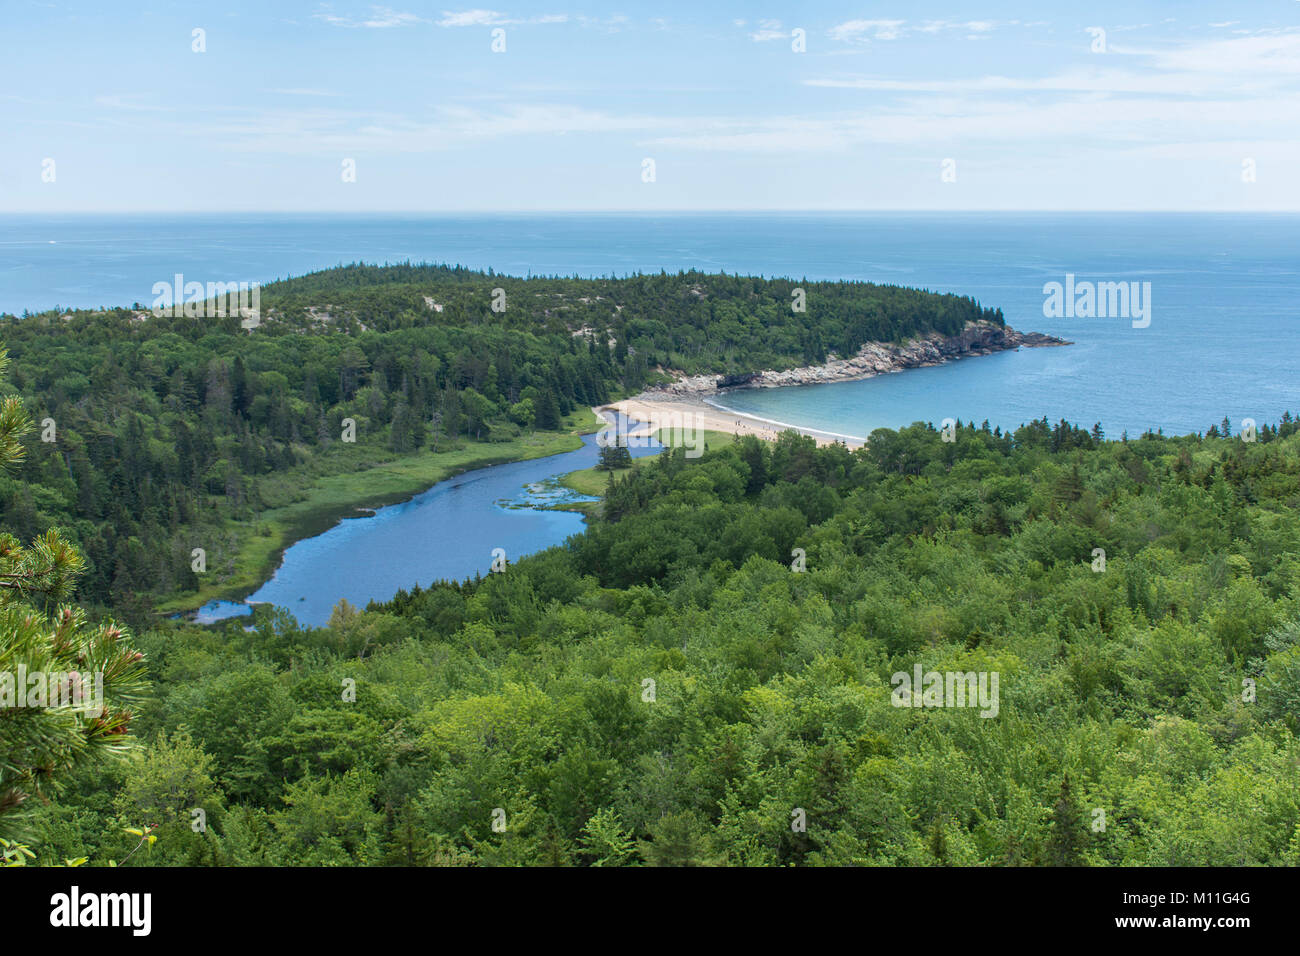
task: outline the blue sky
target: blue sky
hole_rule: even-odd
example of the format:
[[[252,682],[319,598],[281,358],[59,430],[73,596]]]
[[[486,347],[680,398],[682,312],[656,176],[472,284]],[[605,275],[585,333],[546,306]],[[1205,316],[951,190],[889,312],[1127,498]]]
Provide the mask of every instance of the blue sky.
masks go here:
[[[1087,3],[773,3],[501,4],[477,8],[444,3],[248,2],[196,3],[4,0],[0,70],[0,212],[240,210],[449,211],[772,209],[1300,209],[1300,1]],[[504,30],[504,52],[492,52],[493,30]],[[344,160],[355,162],[355,182],[343,182]],[[193,30],[202,29],[206,52],[194,52]],[[795,29],[803,30],[805,52],[792,50]],[[642,181],[646,159],[654,160],[654,182]],[[52,183],[41,180],[45,160],[54,160]],[[1246,161],[1253,161],[1254,182],[1242,181]]]

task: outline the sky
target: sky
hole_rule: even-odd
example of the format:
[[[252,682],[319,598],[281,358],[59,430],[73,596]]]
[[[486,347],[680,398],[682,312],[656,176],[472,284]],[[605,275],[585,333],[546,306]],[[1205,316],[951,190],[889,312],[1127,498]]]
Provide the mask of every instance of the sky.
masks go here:
[[[0,0],[0,213],[243,211],[453,212],[760,210],[1300,210],[1300,0],[1121,2],[666,2],[628,4],[511,3],[478,8],[438,4],[223,0],[219,3]]]

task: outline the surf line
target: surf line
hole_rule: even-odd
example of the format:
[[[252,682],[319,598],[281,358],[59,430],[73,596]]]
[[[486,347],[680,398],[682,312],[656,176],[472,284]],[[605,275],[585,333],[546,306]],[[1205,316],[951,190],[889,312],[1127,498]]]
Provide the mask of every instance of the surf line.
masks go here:
[[[869,440],[858,436],[819,430],[771,419],[764,418],[723,405],[708,398],[701,397],[700,401],[713,408],[766,424],[779,426],[784,429],[791,429],[804,434],[833,438],[840,438],[860,442],[864,444]]]

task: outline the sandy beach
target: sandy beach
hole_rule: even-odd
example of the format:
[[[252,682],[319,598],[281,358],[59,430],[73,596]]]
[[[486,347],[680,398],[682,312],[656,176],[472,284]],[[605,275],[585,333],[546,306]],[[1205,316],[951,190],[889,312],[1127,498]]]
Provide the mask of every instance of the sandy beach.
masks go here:
[[[784,387],[868,379],[877,375],[945,364],[959,359],[1019,349],[1069,345],[1069,341],[1037,332],[1021,332],[1004,325],[985,320],[969,322],[958,334],[948,335],[932,332],[902,343],[866,342],[853,357],[845,359],[831,358],[822,364],[778,371],[768,370],[745,376],[747,387],[763,388]],[[725,405],[726,390],[718,390],[723,378],[716,374],[683,375],[676,372],[675,380],[641,393],[629,399],[593,409],[599,416],[602,410],[616,409],[635,421],[648,422],[651,426],[632,435],[650,434],[663,429],[708,430],[775,440],[782,431],[792,430],[814,438],[820,446],[840,442],[853,449],[865,444],[865,436],[836,434],[735,412],[710,404],[706,399],[716,396]]]
[[[813,437],[820,446],[840,441],[852,449],[863,445],[862,439],[846,436],[840,437],[823,432],[770,421],[717,408],[699,399],[679,395],[667,400],[646,398],[639,396],[593,409],[598,415],[603,410],[617,410],[632,420],[648,423],[648,433],[662,428],[717,431],[740,436],[753,435],[763,440],[774,441],[781,432],[791,430]],[[639,430],[634,435],[644,433]]]

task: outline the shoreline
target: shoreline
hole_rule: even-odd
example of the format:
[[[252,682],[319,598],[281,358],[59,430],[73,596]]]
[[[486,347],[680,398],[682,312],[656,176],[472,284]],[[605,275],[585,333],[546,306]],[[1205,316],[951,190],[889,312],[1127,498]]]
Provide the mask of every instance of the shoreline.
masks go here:
[[[633,398],[653,402],[659,395],[670,401],[685,396],[701,397],[721,394],[740,388],[770,388],[860,380],[887,373],[946,364],[959,359],[1027,348],[1059,347],[1074,344],[1069,341],[1041,333],[1023,332],[982,320],[968,323],[959,333],[948,336],[933,332],[902,343],[866,342],[853,357],[840,358],[831,353],[823,364],[780,370],[768,369],[752,373],[727,375],[705,374],[690,376],[670,370],[658,370],[672,377],[674,381],[649,387]]]
[[[888,343],[865,343],[851,359],[830,358],[824,364],[781,371],[766,370],[744,376],[678,375],[673,383],[651,387],[629,398],[600,407],[620,412],[630,418],[647,422],[648,432],[690,424],[694,427],[737,435],[751,435],[773,442],[781,432],[790,430],[815,439],[820,446],[841,442],[851,449],[866,445],[867,437],[837,433],[740,412],[717,400],[735,390],[759,388],[779,388],[864,380],[879,375],[947,364],[957,360],[1028,348],[1055,347],[1074,343],[1041,333],[1026,333],[987,322],[973,322],[953,337],[932,333],[900,345]]]
[[[762,418],[717,405],[698,395],[683,395],[668,399],[656,397],[650,398],[643,392],[634,397],[598,407],[598,412],[615,411],[644,425],[628,434],[632,437],[652,434],[662,429],[679,429],[723,432],[739,437],[752,435],[766,441],[775,441],[783,431],[793,431],[814,438],[819,447],[840,442],[853,449],[865,445],[865,439]]]
[[[378,509],[404,503],[440,484],[474,470],[541,459],[574,451],[581,446],[581,436],[598,431],[601,423],[578,420],[567,431],[535,434],[550,436],[547,444],[568,445],[567,437],[578,438],[577,447],[528,449],[523,455],[491,454],[491,443],[470,443],[486,454],[450,464],[437,460],[448,453],[425,451],[371,466],[367,471],[391,474],[397,469],[416,468],[422,474],[391,479],[395,487],[383,490],[371,488],[345,501],[331,501],[327,485],[339,475],[319,475],[312,484],[316,494],[278,508],[269,509],[247,524],[248,539],[273,538],[259,555],[250,556],[255,567],[238,567],[224,584],[214,584],[188,595],[172,595],[152,602],[152,611],[163,618],[177,616],[191,624],[195,615],[208,603],[264,604],[247,600],[277,573],[288,549],[298,543],[324,533],[344,521],[372,516]],[[262,522],[273,528],[271,536],[251,533]]]
[[[718,409],[736,417],[779,427],[781,431],[792,430],[819,439],[842,440],[851,448],[867,444],[867,437],[832,432],[766,418],[739,411],[703,397],[700,402],[709,407]]]

